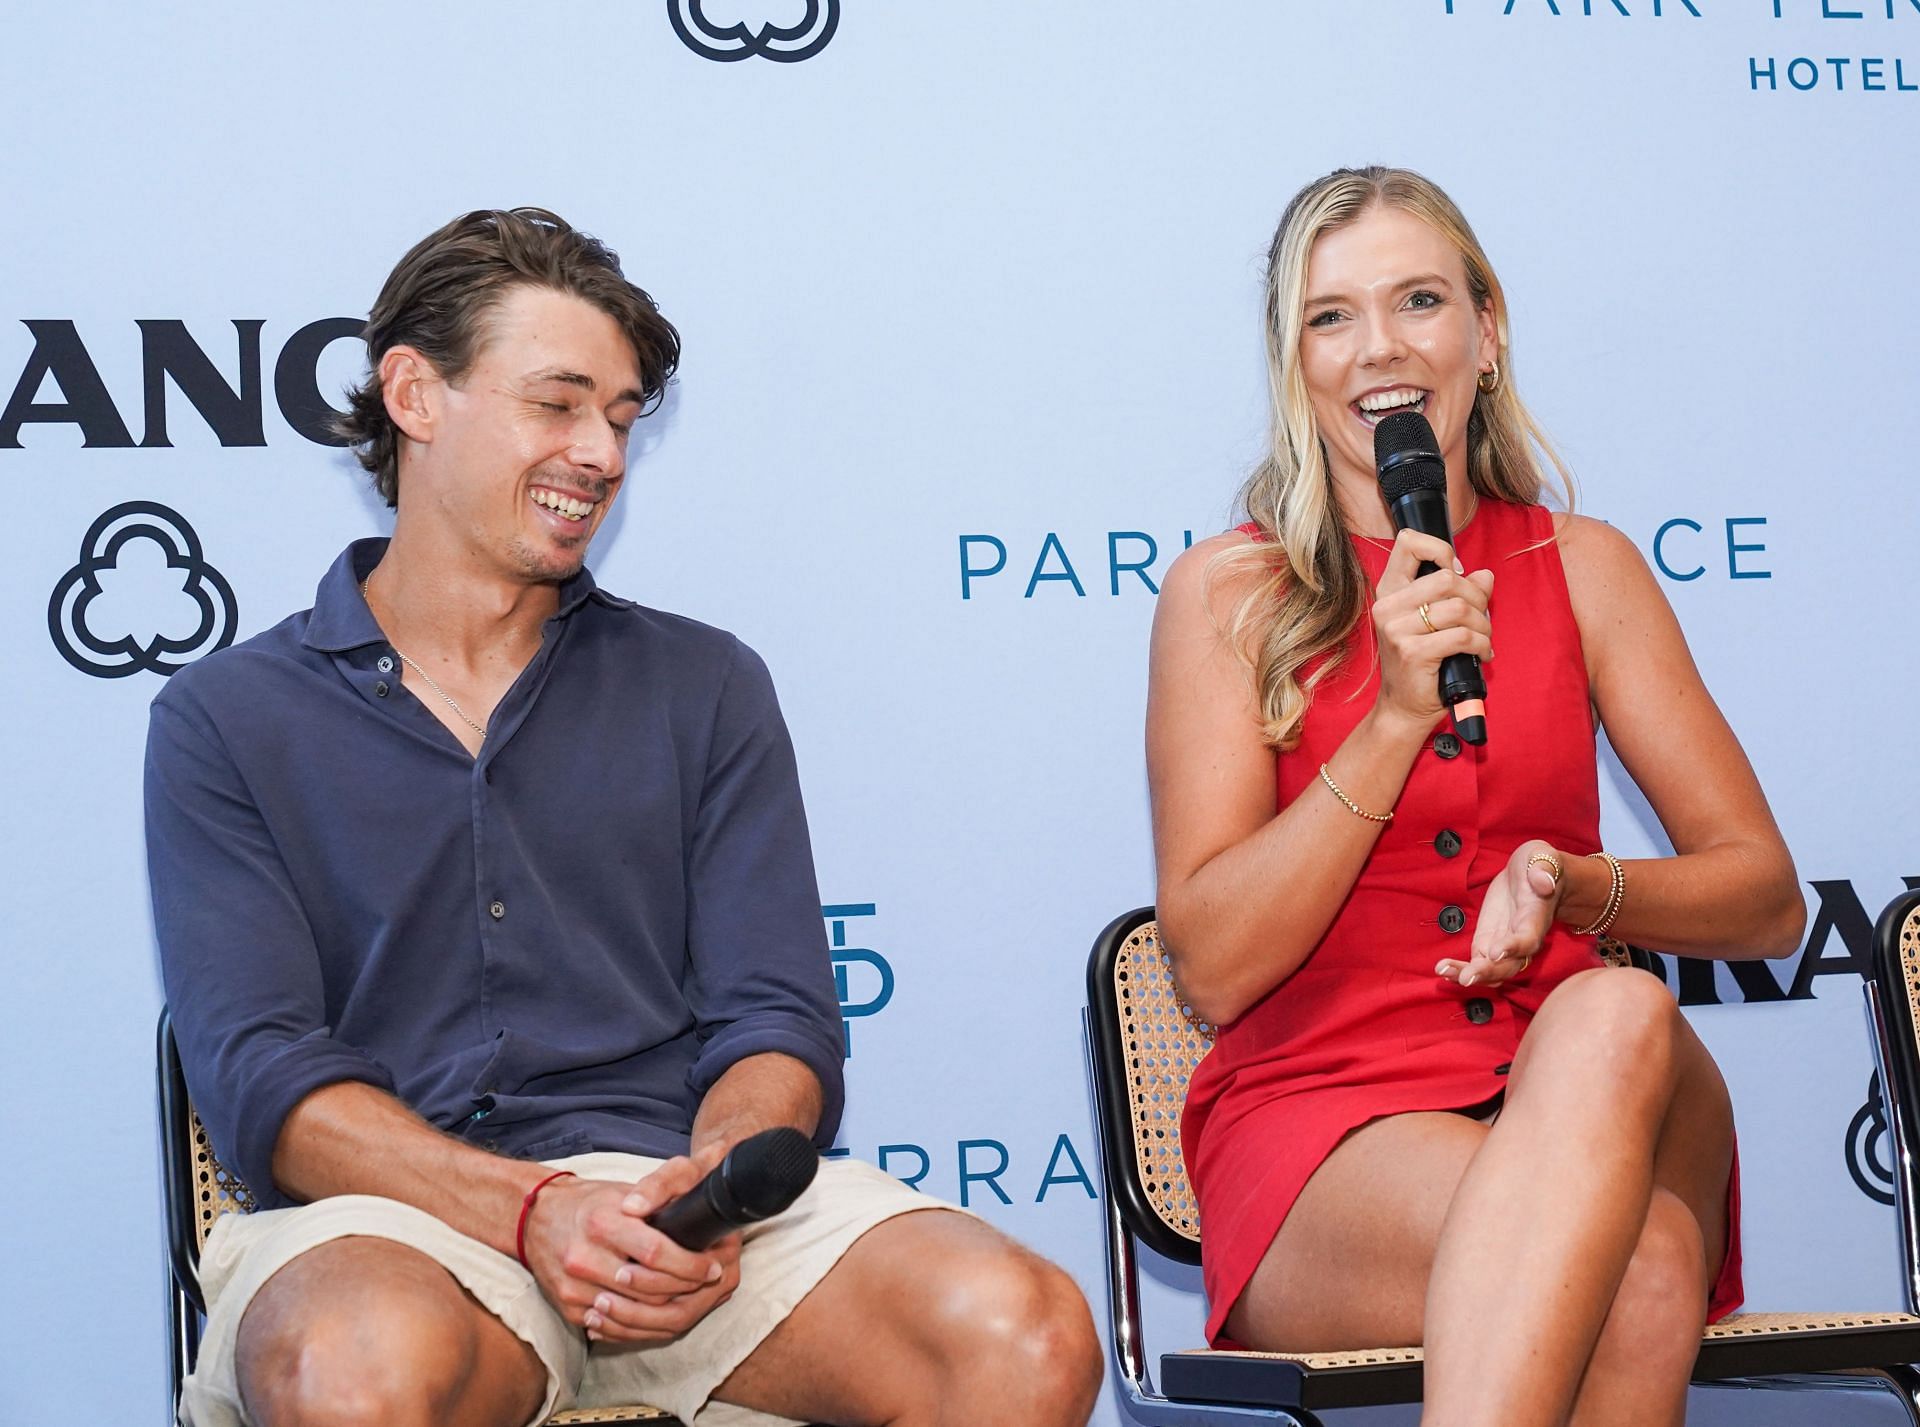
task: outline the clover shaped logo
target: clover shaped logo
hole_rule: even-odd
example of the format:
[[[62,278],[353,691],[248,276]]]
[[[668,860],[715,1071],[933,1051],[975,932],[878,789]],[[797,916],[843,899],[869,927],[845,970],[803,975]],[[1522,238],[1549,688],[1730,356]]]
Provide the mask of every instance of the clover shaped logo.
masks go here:
[[[755,28],[743,20],[723,26],[705,15],[706,0],[667,0],[670,20],[679,39],[693,52],[716,62],[734,62],[757,56],[781,63],[799,62],[817,55],[832,39],[839,21],[840,0],[805,0],[804,14],[797,22],[783,27],[768,21]]]
[[[1888,1120],[1879,1076],[1876,1071],[1869,1083],[1866,1102],[1852,1119],[1847,1132],[1846,1159],[1850,1176],[1863,1194],[1879,1203],[1890,1206],[1896,1203]]]
[[[145,669],[168,677],[196,659],[232,643],[237,623],[237,602],[227,579],[204,559],[198,535],[180,514],[155,502],[131,501],[113,507],[95,520],[84,538],[78,563],[64,574],[54,588],[48,607],[49,630],[56,648],[73,667],[98,678],[122,678]]]

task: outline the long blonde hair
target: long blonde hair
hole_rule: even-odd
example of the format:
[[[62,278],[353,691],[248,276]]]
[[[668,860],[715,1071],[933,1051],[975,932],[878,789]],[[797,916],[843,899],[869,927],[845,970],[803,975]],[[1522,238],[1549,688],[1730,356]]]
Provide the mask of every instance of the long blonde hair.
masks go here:
[[[1307,267],[1313,245],[1326,232],[1351,224],[1379,205],[1409,211],[1447,238],[1462,256],[1474,309],[1491,311],[1496,326],[1500,379],[1494,393],[1479,392],[1468,421],[1468,476],[1478,495],[1518,503],[1539,504],[1543,486],[1540,457],[1553,465],[1568,509],[1572,509],[1572,477],[1515,391],[1504,294],[1484,250],[1457,206],[1432,181],[1406,169],[1369,167],[1337,170],[1303,188],[1286,208],[1269,250],[1265,299],[1266,343],[1272,414],[1270,451],[1243,486],[1238,503],[1263,538],[1226,549],[1209,564],[1211,577],[1256,574],[1229,613],[1222,633],[1251,663],[1265,741],[1283,751],[1295,745],[1315,686],[1340,663],[1337,651],[1366,614],[1371,590],[1335,498],[1320,431],[1312,410],[1299,358]],[[1305,679],[1302,668],[1330,653]]]

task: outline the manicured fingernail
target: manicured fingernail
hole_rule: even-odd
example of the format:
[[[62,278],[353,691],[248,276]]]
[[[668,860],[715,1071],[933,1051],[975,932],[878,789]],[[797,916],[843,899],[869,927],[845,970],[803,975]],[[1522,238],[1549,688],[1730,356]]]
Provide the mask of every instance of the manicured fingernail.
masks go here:
[[[617,1270],[615,1275],[616,1283],[622,1287],[630,1286],[633,1278],[633,1270],[630,1263]]]
[[[1464,566],[1460,560],[1456,557],[1453,563],[1454,568],[1456,573],[1462,575],[1466,573]]]
[[[584,1323],[589,1332],[596,1330],[603,1325],[604,1319],[598,1311],[589,1309],[584,1318]]]
[[[723,1272],[722,1268],[717,1262],[710,1265],[709,1271],[706,1276],[706,1283],[712,1283],[718,1281],[722,1276]]]
[[[1436,975],[1445,975],[1448,969],[1449,963],[1445,960],[1441,960],[1434,968]]]
[[[628,1195],[623,1202],[623,1210],[629,1214],[644,1215],[649,1212],[651,1206],[643,1195],[636,1193]]]
[[[1459,979],[1459,983],[1463,986],[1470,986],[1476,983],[1476,974],[1470,970],[1462,973]]]
[[[602,1292],[595,1300],[594,1308],[600,1315],[607,1315],[611,1313],[613,1302],[611,1295]]]

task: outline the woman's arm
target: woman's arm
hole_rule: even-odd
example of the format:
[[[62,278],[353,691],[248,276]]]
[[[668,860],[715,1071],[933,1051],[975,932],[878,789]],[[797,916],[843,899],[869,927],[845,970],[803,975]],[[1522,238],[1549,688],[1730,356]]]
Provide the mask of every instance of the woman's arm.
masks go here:
[[[1248,538],[1232,532],[1200,543],[1176,560],[1161,591],[1153,629],[1147,722],[1147,756],[1158,872],[1157,911],[1180,987],[1197,1013],[1216,1023],[1231,1021],[1294,971],[1318,944],[1352,887],[1383,825],[1355,815],[1318,781],[1277,815],[1275,753],[1264,743],[1249,667],[1221,635],[1228,615],[1254,576],[1209,576],[1214,555]],[[1390,812],[1423,742],[1443,711],[1437,700],[1437,666],[1445,655],[1465,650],[1490,658],[1485,611],[1491,575],[1458,576],[1448,546],[1415,532],[1402,532],[1378,591],[1372,617],[1382,662],[1381,695],[1328,763],[1333,780],[1361,809]],[[1416,611],[1424,600],[1444,629],[1428,634]],[[1444,567],[1416,582],[1412,575],[1421,558]]]
[[[1691,955],[1731,959],[1787,956],[1798,948],[1806,914],[1793,863],[1751,766],[1697,671],[1675,616],[1636,547],[1621,532],[1593,519],[1571,517],[1561,535],[1560,546],[1596,708],[1615,753],[1656,812],[1677,856],[1625,862],[1625,895],[1610,934],[1630,943]],[[1566,871],[1558,919],[1582,927],[1599,915],[1609,891],[1610,871],[1601,859],[1562,857]]]

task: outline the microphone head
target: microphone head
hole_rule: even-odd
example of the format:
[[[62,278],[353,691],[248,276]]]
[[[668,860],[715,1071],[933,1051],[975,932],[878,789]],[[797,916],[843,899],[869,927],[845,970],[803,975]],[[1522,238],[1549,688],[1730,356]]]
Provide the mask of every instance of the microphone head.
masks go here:
[[[1404,408],[1385,417],[1374,428],[1376,465],[1383,496],[1391,504],[1411,491],[1445,489],[1446,471],[1432,427],[1422,413]]]
[[[723,1162],[720,1173],[732,1198],[751,1220],[760,1220],[782,1212],[810,1185],[818,1169],[819,1155],[808,1136],[791,1127],[781,1127],[757,1133],[734,1146]]]

